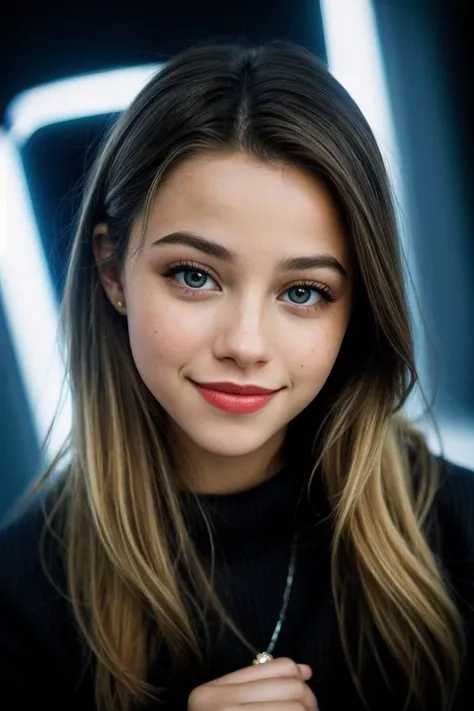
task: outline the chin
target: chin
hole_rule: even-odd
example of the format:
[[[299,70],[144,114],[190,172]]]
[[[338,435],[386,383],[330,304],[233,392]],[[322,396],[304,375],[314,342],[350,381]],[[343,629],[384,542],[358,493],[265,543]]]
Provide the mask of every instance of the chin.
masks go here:
[[[263,432],[259,433],[255,432],[255,427],[249,424],[244,428],[239,428],[239,431],[221,429],[214,426],[210,432],[204,432],[202,427],[199,432],[186,431],[187,436],[196,446],[210,454],[217,456],[232,458],[246,456],[261,449],[275,434],[275,432],[265,433]]]

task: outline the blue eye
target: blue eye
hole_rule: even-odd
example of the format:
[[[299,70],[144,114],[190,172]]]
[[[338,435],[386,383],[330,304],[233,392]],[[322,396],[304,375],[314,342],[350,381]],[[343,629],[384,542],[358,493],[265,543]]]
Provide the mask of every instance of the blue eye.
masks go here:
[[[199,289],[205,285],[207,280],[210,279],[213,281],[210,276],[205,273],[199,271],[193,270],[183,270],[177,273],[182,275],[186,286]]]
[[[190,295],[194,295],[201,291],[218,291],[222,289],[215,279],[205,270],[198,265],[191,262],[181,262],[168,269],[163,276],[171,281],[173,286],[186,292]],[[334,301],[331,289],[326,285],[315,282],[298,282],[286,288],[279,299],[301,311],[312,311],[328,305]]]
[[[286,289],[281,298],[284,302],[296,307],[303,311],[309,311],[323,308],[333,302],[334,300],[331,290],[328,286],[317,282],[300,282],[294,284]],[[289,296],[289,299],[282,297]]]
[[[314,288],[301,285],[296,285],[289,288],[286,292],[290,297],[291,302],[297,305],[306,306],[313,306],[323,298],[321,294]]]
[[[217,285],[214,279],[206,272],[200,269],[195,268],[191,266],[186,267],[180,265],[170,269],[164,276],[168,278],[173,277],[178,284],[184,288],[189,288],[195,290],[202,290],[215,289]],[[211,287],[208,284],[206,289],[202,289],[208,283],[209,279],[212,283]]]

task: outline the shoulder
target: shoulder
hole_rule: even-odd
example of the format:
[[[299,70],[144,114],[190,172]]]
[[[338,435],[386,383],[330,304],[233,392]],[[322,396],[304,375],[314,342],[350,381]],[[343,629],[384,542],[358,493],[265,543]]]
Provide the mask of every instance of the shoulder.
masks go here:
[[[456,549],[474,557],[474,472],[443,457],[432,453],[427,447],[425,440],[415,439],[407,441],[407,450],[410,473],[414,491],[420,493],[430,487],[430,473],[434,478],[435,491],[430,511],[423,527],[435,548],[437,553],[441,553],[443,549]],[[427,479],[423,476],[424,472],[428,475]]]
[[[93,708],[89,702],[82,704],[82,698],[90,699],[90,678],[83,675],[84,665],[83,647],[78,634],[71,605],[66,594],[66,579],[63,562],[63,545],[59,531],[52,532],[47,525],[47,515],[51,512],[52,497],[48,494],[35,497],[12,519],[0,531],[0,685],[4,692],[8,691],[18,699],[18,709],[54,708],[60,707],[77,708]]]
[[[460,466],[441,457],[435,457],[439,467],[440,473],[440,485],[439,496],[447,502],[453,502],[458,501],[458,495],[467,496],[471,505],[474,500],[474,471]]]
[[[43,533],[46,529],[46,517],[50,507],[50,497],[44,495],[37,495],[16,511],[15,516],[4,522],[0,530],[0,574],[1,588],[5,587],[5,583],[12,587],[28,578],[34,578],[36,583],[40,584],[42,576],[42,569],[41,542]],[[49,541],[51,551],[51,538],[47,537],[44,542]]]
[[[472,703],[472,671],[474,660],[474,472],[438,457],[440,478],[438,491],[433,505],[433,533],[431,537],[434,552],[440,565],[454,601],[463,619],[466,638],[466,653],[458,696],[455,708],[463,709]]]
[[[466,625],[471,641],[471,654],[474,654],[474,472],[441,458],[436,458],[439,468],[439,484],[433,504],[428,527],[428,537],[431,547],[442,570],[446,582],[449,586]]]
[[[38,494],[21,507],[0,530],[0,633],[4,633],[14,623],[30,633],[32,637],[53,643],[53,637],[47,633],[57,629],[59,620],[63,621],[66,608],[66,579],[63,562],[63,546],[59,531],[53,533],[47,525],[47,519],[54,501],[54,493],[50,492]]]
[[[411,475],[416,489],[426,483],[420,477],[421,471],[425,469],[421,464],[423,460],[426,465],[433,464],[431,469],[434,476],[436,470],[436,488],[429,513],[424,522],[423,527],[426,538],[446,581],[463,610],[463,614],[470,619],[470,624],[474,635],[474,472],[439,456],[434,455],[423,447],[421,451],[410,448],[409,453]]]
[[[459,466],[443,458],[435,457],[439,467],[439,486],[434,502],[434,515],[441,540],[444,544],[444,548],[455,550],[460,555],[464,555],[474,563],[474,472]]]
[[[65,578],[63,571],[60,537],[53,535],[47,526],[47,515],[50,511],[52,500],[50,494],[37,495],[26,504],[0,530],[0,596],[1,614],[4,622],[6,613],[20,618],[39,634],[45,631],[47,625],[51,623],[63,596],[60,591],[65,589]]]

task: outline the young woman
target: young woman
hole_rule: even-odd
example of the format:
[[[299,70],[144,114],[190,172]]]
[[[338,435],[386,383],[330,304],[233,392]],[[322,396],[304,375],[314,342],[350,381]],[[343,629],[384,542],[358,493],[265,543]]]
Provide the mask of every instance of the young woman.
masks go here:
[[[159,709],[182,711],[356,711],[360,709],[465,709],[473,706],[474,556],[474,475],[430,454],[422,436],[400,412],[417,379],[394,212],[383,162],[370,128],[352,99],[318,60],[300,48],[272,42],[259,48],[213,45],[196,47],[171,60],[146,86],[108,135],[88,182],[71,255],[61,314],[67,339],[69,383],[74,400],[71,438],[41,480],[39,492],[0,538],[0,678],[8,709]]]

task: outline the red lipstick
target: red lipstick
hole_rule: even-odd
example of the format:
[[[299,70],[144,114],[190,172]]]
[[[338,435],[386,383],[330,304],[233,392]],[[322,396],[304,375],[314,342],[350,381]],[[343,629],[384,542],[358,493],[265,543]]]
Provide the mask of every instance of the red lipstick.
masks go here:
[[[262,408],[269,403],[278,390],[265,388],[254,385],[240,385],[228,382],[198,383],[191,381],[194,385],[202,397],[210,404],[217,408],[230,413],[243,414],[254,412]]]

